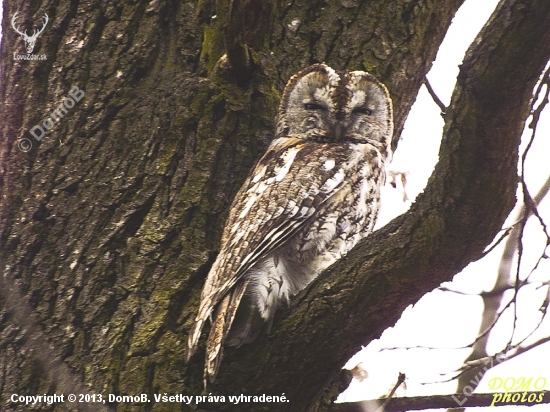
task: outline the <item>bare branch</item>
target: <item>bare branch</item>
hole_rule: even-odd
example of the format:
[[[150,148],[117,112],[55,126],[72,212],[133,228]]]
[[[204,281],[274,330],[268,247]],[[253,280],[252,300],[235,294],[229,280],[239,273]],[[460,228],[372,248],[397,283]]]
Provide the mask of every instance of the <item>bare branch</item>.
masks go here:
[[[390,399],[384,412],[389,412],[410,411],[428,409],[448,409],[453,410],[458,407],[483,407],[513,405],[529,406],[533,405],[550,403],[549,391],[525,393],[525,401],[522,402],[523,392],[509,393],[511,400],[505,403],[496,401],[500,394],[500,399],[504,398],[502,393],[475,393],[468,397],[462,393],[458,394],[412,397],[403,397]],[[329,412],[357,412],[374,411],[382,400],[370,400],[366,401],[347,403],[340,403],[332,405]],[[529,394],[537,393],[536,399],[530,402],[528,400]],[[511,401],[515,394],[518,394],[515,401]]]
[[[443,116],[446,114],[447,108],[445,105],[439,98],[432,87],[427,77],[425,77],[423,83],[426,87],[428,92],[441,111],[441,115]]]
[[[405,374],[401,373],[399,373],[397,381],[391,391],[385,399],[377,410],[376,412],[382,412],[386,411],[386,407],[394,395],[396,391],[399,387],[405,380]]]

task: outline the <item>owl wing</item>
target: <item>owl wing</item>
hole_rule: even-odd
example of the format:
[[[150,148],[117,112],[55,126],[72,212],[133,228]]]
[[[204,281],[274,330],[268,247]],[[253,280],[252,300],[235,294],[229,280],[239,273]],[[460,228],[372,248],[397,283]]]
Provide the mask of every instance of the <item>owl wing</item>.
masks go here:
[[[263,158],[258,163],[236,197],[224,232],[217,270],[215,275],[211,272],[202,297],[211,297],[214,304],[240,279],[243,274],[263,257],[286,242],[324,202],[337,192],[337,188],[345,181],[345,173],[341,166],[351,151],[343,144],[335,153],[335,146],[324,143],[305,142],[301,139],[291,138],[281,138],[274,142]]]
[[[203,290],[195,327],[189,338],[189,356],[193,353],[201,333],[202,327],[216,306],[241,279],[244,273],[262,258],[279,246],[283,245],[315,212],[325,202],[336,193],[345,180],[345,173],[342,165],[350,155],[351,149],[346,144],[339,145],[320,143],[294,138],[280,138],[273,142],[267,152],[257,164],[234,200],[222,239],[222,247],[217,259],[209,273]],[[230,328],[234,315],[232,312],[225,323],[225,332]],[[240,303],[231,298],[234,308]]]

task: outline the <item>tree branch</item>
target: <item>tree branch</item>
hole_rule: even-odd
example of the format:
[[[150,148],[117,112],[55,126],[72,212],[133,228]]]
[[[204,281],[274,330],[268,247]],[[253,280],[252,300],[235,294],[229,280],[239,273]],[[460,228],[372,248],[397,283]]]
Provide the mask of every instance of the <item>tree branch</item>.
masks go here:
[[[459,407],[483,407],[513,405],[529,406],[533,405],[550,403],[549,391],[543,391],[539,392],[527,392],[523,401],[522,400],[523,392],[511,392],[507,394],[512,398],[516,394],[517,401],[510,400],[506,402],[502,401],[506,395],[502,393],[475,393],[468,397],[463,394],[423,396],[415,397],[406,397],[392,398],[388,403],[384,411],[389,412],[411,411],[429,409],[446,409],[453,410]],[[341,403],[335,404],[330,408],[329,412],[356,412],[375,411],[380,404],[384,399],[366,401],[347,403]],[[536,396],[531,397],[536,399],[529,403],[528,396],[536,393]]]
[[[336,69],[366,69],[388,85],[395,105],[394,149],[410,108],[456,10],[464,0],[429,2],[416,0],[268,3],[282,9],[256,8],[266,2],[242,0],[246,33],[224,33],[229,1],[141,2],[122,1],[117,3],[69,2],[64,7],[43,0],[20,12],[30,16],[38,9],[52,16],[58,35],[42,37],[40,52],[49,55],[45,63],[0,59],[6,81],[0,81],[1,111],[0,182],[0,250],[3,274],[18,283],[48,340],[86,387],[123,394],[172,392],[195,395],[201,392],[202,354],[185,364],[185,337],[196,313],[199,293],[218,246],[224,217],[232,198],[272,132],[279,92],[289,76],[311,63],[324,61]],[[411,210],[365,241],[294,301],[293,310],[279,313],[272,334],[226,354],[215,391],[230,394],[285,394],[291,401],[283,409],[300,412],[326,405],[351,379],[339,369],[355,351],[395,322],[405,307],[476,258],[499,227],[513,201],[517,142],[532,79],[547,54],[548,5],[540,1],[505,1],[504,10],[464,63],[457,91],[446,116],[447,126],[440,163],[427,189]],[[15,142],[56,108],[74,84],[86,90],[84,100],[27,154],[19,151]],[[41,369],[21,366],[49,366],[29,354],[16,358],[16,366],[3,369],[6,383],[0,390],[27,390],[31,381],[38,392],[50,390],[53,381]],[[237,42],[236,61],[241,43],[253,52],[252,79],[239,87],[232,76],[216,71],[227,40]],[[4,316],[2,327],[16,332],[1,339],[17,349],[25,349],[18,317]],[[4,31],[3,56],[12,56],[22,45],[12,29]],[[220,405],[239,410],[281,410],[280,405]],[[4,28],[15,10],[6,2]],[[3,361],[11,355],[0,351]]]
[[[425,77],[424,82],[423,82],[428,92],[432,98],[433,100],[440,109],[441,110],[441,114],[443,117],[446,113],[447,108],[443,102],[442,102],[433,89],[427,77]]]
[[[261,390],[270,390],[274,393],[285,392],[291,401],[307,395],[311,388],[328,382],[332,373],[343,365],[361,346],[378,337],[387,326],[393,325],[407,306],[457,273],[470,262],[476,260],[498,232],[514,205],[517,182],[517,149],[528,112],[532,90],[550,55],[550,3],[543,0],[524,0],[520,9],[518,1],[508,0],[502,2],[465,57],[447,115],[439,162],[424,193],[420,195],[407,214],[397,218],[362,242],[350,253],[321,276],[295,303],[291,313],[287,312],[284,320],[277,322],[270,336],[245,349],[227,352],[226,360],[229,366],[219,385],[229,391],[236,390],[237,375],[266,379],[270,376],[284,376],[293,385],[262,381]],[[283,346],[285,350],[284,360],[277,355]],[[341,328],[335,332],[335,325]]]

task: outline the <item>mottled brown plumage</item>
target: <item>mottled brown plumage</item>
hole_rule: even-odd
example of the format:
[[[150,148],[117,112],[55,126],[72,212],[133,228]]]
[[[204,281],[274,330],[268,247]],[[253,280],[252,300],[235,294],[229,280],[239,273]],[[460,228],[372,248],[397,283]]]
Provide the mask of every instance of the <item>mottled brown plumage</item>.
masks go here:
[[[262,329],[269,330],[277,307],[303,289],[327,267],[349,251],[361,238],[372,232],[379,208],[380,188],[385,182],[385,165],[389,159],[393,123],[391,101],[385,87],[371,75],[363,72],[337,72],[324,65],[313,65],[292,77],[286,87],[281,101],[276,138],[254,168],[236,196],[223,232],[221,250],[205,281],[195,325],[189,336],[189,357],[195,352],[205,321],[212,317],[212,324],[206,346],[205,381],[214,379],[219,368],[224,345],[237,346],[252,341]]]

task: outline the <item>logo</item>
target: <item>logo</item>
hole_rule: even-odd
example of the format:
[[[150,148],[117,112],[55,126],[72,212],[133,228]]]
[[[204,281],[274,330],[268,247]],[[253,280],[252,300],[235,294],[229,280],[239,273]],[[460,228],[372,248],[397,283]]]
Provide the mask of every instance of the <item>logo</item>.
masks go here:
[[[85,92],[77,86],[73,86],[69,92],[69,94],[58,107],[54,109],[50,115],[43,120],[42,125],[37,124],[31,128],[30,133],[35,139],[37,141],[41,141],[47,132],[55,126],[55,122],[59,123],[62,118],[68,113],[67,109],[71,109],[85,96]],[[18,148],[23,152],[29,152],[32,148],[32,143],[30,139],[26,138],[23,138],[18,141]]]
[[[22,37],[25,43],[25,47],[28,54],[26,55],[14,55],[14,60],[46,60],[46,55],[33,55],[32,53],[34,49],[36,41],[38,37],[44,30],[49,20],[48,14],[47,16],[46,12],[42,18],[42,27],[38,30],[39,29],[34,29],[32,36],[28,35],[26,29],[23,33],[16,22],[19,11],[13,15],[12,20],[12,26],[15,31]]]

